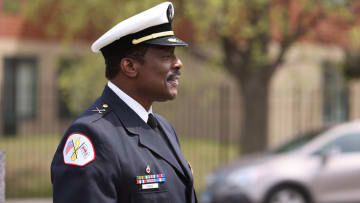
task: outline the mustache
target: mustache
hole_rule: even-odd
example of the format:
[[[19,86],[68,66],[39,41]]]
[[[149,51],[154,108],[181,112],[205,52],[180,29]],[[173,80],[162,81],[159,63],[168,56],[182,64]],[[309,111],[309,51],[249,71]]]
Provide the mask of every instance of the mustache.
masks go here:
[[[176,70],[176,71],[168,76],[167,80],[171,80],[176,78],[177,77],[181,75],[180,71],[178,70]]]

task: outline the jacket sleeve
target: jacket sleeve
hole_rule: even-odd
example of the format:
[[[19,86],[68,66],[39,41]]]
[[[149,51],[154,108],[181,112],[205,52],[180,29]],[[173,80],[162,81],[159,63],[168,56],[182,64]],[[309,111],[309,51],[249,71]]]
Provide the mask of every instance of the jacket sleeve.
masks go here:
[[[51,178],[53,186],[53,203],[78,203],[82,202],[91,203],[117,203],[117,184],[118,180],[117,173],[114,156],[106,143],[101,140],[99,134],[94,127],[91,127],[90,124],[73,124],[69,129],[62,140],[54,156],[51,166]],[[65,163],[64,158],[63,151],[69,136],[75,133],[78,133],[87,136],[93,145],[94,153],[94,159],[82,166],[73,165]]]

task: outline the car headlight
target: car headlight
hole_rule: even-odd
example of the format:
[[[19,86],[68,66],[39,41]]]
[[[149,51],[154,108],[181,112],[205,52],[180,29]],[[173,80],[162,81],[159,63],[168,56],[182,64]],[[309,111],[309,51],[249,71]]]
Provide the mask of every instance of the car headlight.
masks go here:
[[[238,186],[243,187],[250,185],[256,182],[260,177],[260,171],[255,167],[246,167],[248,168],[241,169],[230,173],[226,178],[227,182],[234,186]]]

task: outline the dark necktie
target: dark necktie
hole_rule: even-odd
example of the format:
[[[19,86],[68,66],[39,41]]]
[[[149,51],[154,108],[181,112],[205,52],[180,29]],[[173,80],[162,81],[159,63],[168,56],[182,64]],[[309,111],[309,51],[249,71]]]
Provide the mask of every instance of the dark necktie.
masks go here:
[[[169,147],[170,147],[169,142],[164,133],[160,128],[157,120],[153,115],[153,114],[150,113],[148,116],[148,120],[147,123],[151,128],[156,131],[158,135],[159,134],[168,146]]]
[[[147,123],[152,129],[156,130],[157,127],[158,129],[158,124],[156,119],[153,115],[153,114],[150,113],[148,116],[148,120]]]

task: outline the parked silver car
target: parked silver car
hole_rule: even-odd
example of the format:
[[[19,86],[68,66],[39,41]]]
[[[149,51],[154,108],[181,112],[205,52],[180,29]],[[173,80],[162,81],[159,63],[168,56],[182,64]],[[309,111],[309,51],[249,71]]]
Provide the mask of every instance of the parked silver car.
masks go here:
[[[210,175],[206,178],[207,186],[201,197],[203,203],[286,203],[360,203],[360,120],[351,122],[320,130],[316,132],[311,132],[275,149],[265,153],[243,157],[238,161]]]

